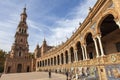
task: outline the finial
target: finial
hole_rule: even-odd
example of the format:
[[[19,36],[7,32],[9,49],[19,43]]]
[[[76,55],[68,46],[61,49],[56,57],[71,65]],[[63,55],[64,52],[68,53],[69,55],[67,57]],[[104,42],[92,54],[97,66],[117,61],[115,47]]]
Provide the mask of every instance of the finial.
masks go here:
[[[89,7],[89,11],[92,11],[92,9],[93,8]]]
[[[26,13],[26,3],[23,11],[23,13]]]

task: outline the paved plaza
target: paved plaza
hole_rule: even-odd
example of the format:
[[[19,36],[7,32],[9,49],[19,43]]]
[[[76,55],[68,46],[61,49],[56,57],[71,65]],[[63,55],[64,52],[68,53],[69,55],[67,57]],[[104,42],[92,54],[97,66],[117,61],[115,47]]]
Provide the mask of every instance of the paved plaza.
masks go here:
[[[66,80],[66,76],[62,74],[60,74],[52,73],[52,78],[48,78],[48,72],[31,72],[29,73],[19,73],[7,74],[3,74],[1,78],[0,79],[1,80]]]

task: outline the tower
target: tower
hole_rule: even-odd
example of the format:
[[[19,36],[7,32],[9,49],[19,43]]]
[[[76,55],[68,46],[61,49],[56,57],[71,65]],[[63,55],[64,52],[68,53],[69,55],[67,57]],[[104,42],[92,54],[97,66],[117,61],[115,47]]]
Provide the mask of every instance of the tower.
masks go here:
[[[11,52],[15,58],[28,58],[29,57],[28,50],[29,52],[29,48],[28,41],[27,42],[28,35],[27,31],[28,27],[26,22],[27,16],[26,12],[26,8],[24,8],[22,14],[21,15],[21,19],[17,28],[15,35],[15,41],[12,47],[12,51],[11,49],[12,52]]]
[[[15,40],[11,48],[11,50],[6,59],[5,65],[5,69],[4,72],[7,73],[14,73],[18,72],[16,73],[23,72],[28,72],[32,70],[32,65],[31,67],[32,63],[32,58],[30,56],[29,51],[29,47],[27,39],[28,39],[28,34],[27,32],[28,28],[26,20],[27,20],[26,8],[24,8],[23,11],[20,16],[21,16],[20,22],[19,22],[14,38],[15,36]]]

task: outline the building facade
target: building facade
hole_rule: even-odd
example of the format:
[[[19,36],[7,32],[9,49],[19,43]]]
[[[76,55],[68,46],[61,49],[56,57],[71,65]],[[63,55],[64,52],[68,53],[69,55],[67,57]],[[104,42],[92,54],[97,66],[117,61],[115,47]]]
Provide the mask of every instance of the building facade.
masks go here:
[[[50,70],[56,72],[60,72],[64,73],[64,72],[68,71],[74,74],[78,74],[82,79],[83,75],[85,78],[95,78],[101,80],[119,80],[120,78],[120,33],[120,0],[97,0],[97,1],[93,8],[90,8],[88,15],[85,20],[81,23],[79,27],[73,35],[64,43],[59,46],[55,47],[52,48],[41,55],[37,57],[35,57],[36,59],[36,71],[48,71]],[[36,51],[35,49],[34,55],[36,56]]]
[[[5,63],[5,67],[4,72],[7,73],[17,73],[24,72],[28,72],[32,71],[33,68],[32,67],[33,62],[32,64],[32,58],[30,56],[29,50],[28,39],[27,41],[28,35],[27,31],[28,27],[26,21],[27,17],[26,10],[26,8],[24,8],[22,13],[21,15],[21,19],[17,28],[15,35],[15,40],[11,48],[11,50],[9,54],[7,56]]]

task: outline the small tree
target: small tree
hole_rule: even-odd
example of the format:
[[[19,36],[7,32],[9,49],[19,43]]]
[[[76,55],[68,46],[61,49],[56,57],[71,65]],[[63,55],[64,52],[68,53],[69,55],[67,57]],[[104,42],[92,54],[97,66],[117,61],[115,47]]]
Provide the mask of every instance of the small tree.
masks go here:
[[[1,74],[4,70],[4,65],[6,56],[6,52],[0,49],[0,72]]]

